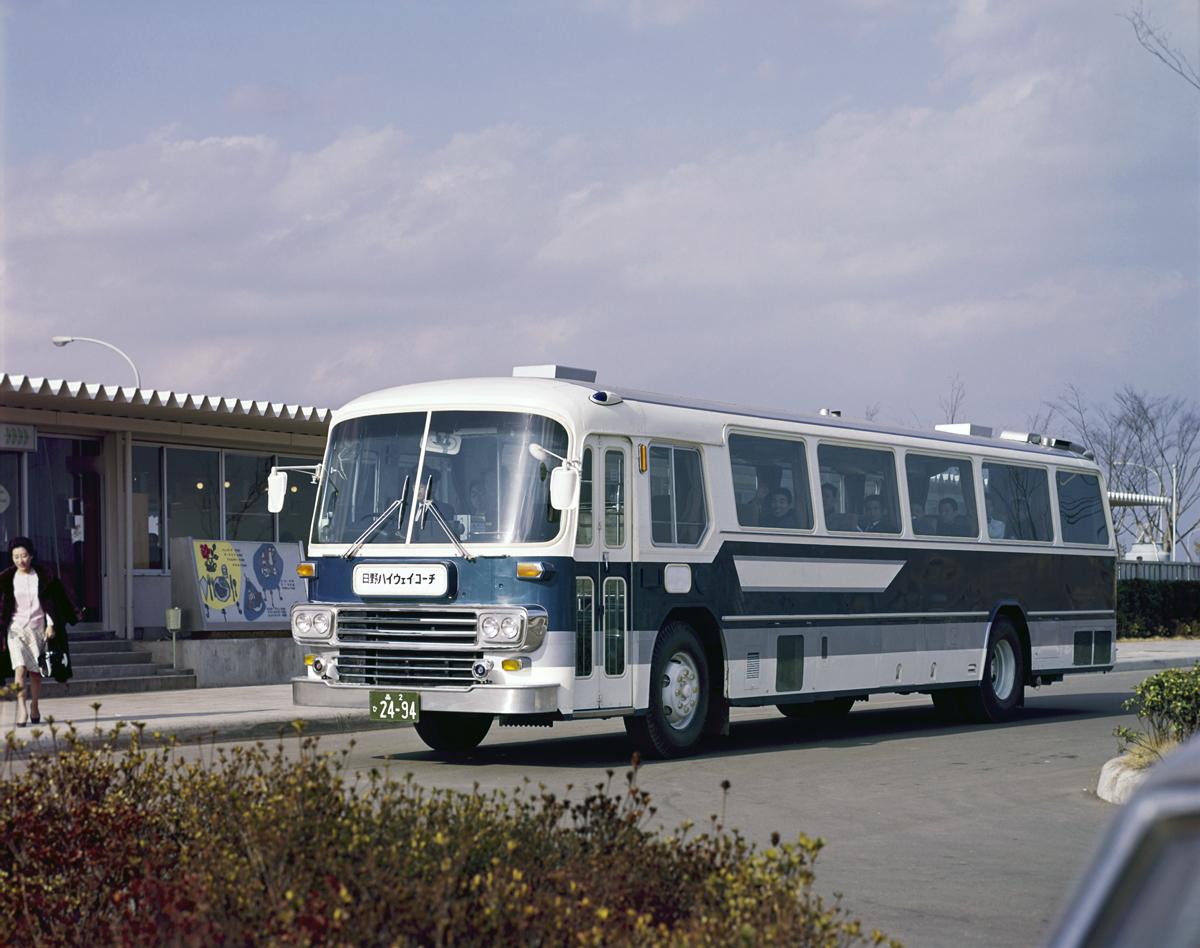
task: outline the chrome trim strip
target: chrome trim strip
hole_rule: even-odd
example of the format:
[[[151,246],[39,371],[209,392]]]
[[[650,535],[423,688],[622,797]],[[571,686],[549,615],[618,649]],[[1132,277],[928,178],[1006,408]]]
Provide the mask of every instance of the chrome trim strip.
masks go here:
[[[398,690],[415,691],[420,695],[422,711],[454,711],[491,714],[533,714],[550,713],[558,710],[558,685],[546,685],[511,687],[486,686],[437,690],[430,689],[352,685],[330,686],[323,682],[304,678],[292,678],[293,703],[300,706],[317,706],[367,710],[370,690]]]
[[[940,612],[936,613],[867,613],[757,615],[721,616],[721,622],[804,621],[852,620],[907,619],[931,618],[936,619],[975,618],[986,618],[991,614],[987,612]]]

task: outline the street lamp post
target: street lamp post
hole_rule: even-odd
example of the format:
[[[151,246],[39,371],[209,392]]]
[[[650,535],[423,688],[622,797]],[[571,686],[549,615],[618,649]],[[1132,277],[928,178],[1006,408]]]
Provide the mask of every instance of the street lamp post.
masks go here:
[[[132,359],[123,350],[108,342],[96,338],[69,336],[54,336],[51,341],[57,347],[63,347],[73,342],[86,342],[96,344],[107,348],[115,352],[125,359],[133,371],[135,378],[135,387],[141,389],[140,373]]]

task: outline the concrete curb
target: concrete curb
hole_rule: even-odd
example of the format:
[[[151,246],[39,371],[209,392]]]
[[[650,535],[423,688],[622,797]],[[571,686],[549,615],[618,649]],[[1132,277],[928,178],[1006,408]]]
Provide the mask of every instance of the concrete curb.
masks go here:
[[[1159,659],[1135,660],[1127,662],[1119,662],[1114,665],[1113,672],[1119,672],[1149,670],[1180,667],[1189,668],[1199,660],[1194,657],[1180,657],[1173,659],[1169,658]]]
[[[200,723],[162,728],[145,727],[143,738],[146,746],[152,746],[172,739],[181,744],[289,739],[297,738],[292,721],[301,720],[304,725],[302,733],[304,737],[378,730],[407,728],[413,725],[377,721],[359,713],[350,713],[332,717],[305,719],[299,717],[270,721]],[[47,719],[24,729],[4,729],[24,741],[26,751],[43,749],[51,743]],[[76,725],[77,734],[85,744],[100,744],[104,739],[97,734],[97,728],[90,723]],[[134,728],[125,727],[117,743],[123,746],[129,744]],[[75,722],[55,720],[59,738]],[[132,715],[127,725],[137,723],[137,717]],[[102,735],[111,729],[111,725],[100,729]],[[34,729],[42,732],[36,739],[33,735]]]
[[[1133,794],[1144,780],[1149,772],[1149,768],[1137,769],[1131,766],[1125,754],[1107,761],[1101,771],[1096,792],[1099,797],[1107,802],[1119,805],[1124,804]]]

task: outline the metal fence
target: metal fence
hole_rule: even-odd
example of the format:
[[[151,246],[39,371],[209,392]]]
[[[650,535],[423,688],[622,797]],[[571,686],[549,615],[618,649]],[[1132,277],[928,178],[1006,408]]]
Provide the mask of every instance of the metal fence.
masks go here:
[[[1117,576],[1118,580],[1137,579],[1155,581],[1200,581],[1200,564],[1191,563],[1171,562],[1117,561]]]

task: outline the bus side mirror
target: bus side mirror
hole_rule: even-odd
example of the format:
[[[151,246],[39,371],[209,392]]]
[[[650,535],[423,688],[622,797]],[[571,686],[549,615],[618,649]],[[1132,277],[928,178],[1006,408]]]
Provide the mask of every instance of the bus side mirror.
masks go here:
[[[580,484],[579,472],[565,466],[560,466],[553,469],[550,476],[550,503],[555,510],[562,511],[572,509],[578,504]]]
[[[268,476],[268,511],[273,514],[279,513],[283,508],[286,496],[288,476],[286,472],[272,468]]]

